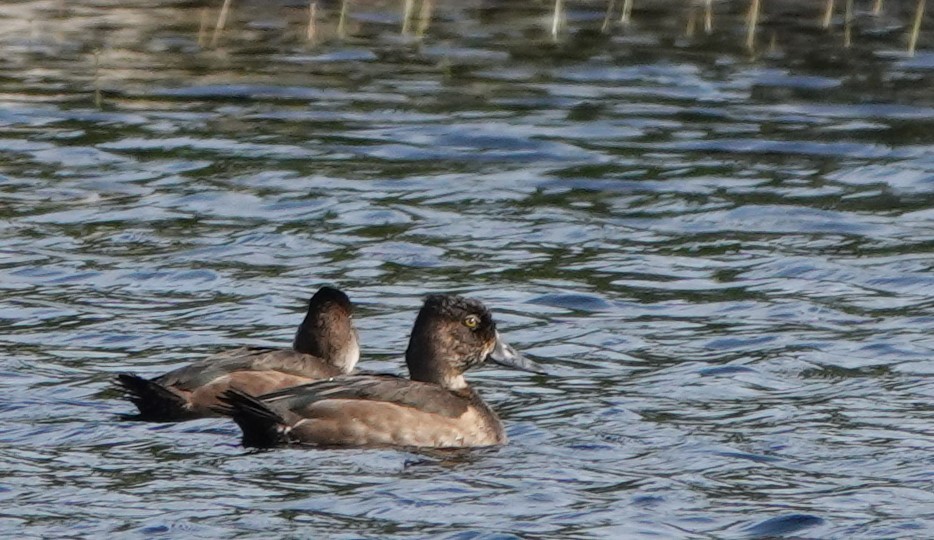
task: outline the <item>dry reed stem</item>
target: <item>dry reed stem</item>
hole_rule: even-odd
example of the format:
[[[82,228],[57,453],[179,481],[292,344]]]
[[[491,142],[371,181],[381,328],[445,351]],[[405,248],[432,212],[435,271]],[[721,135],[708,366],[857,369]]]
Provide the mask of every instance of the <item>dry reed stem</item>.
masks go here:
[[[557,40],[559,31],[561,27],[561,23],[563,12],[563,0],[555,0],[555,4],[551,30],[552,38],[553,40]]]
[[[309,16],[306,37],[307,41],[312,42],[316,41],[317,35],[316,21],[317,15],[317,2],[314,0],[310,0],[309,5]]]
[[[844,48],[850,48],[852,41],[852,33],[853,11],[853,0],[846,0],[845,8],[844,27]]]
[[[826,29],[829,28],[832,21],[833,12],[834,8],[834,0],[826,0],[826,5],[824,14],[822,19],[821,26]]]
[[[631,21],[631,15],[633,4],[633,0],[625,0],[623,6],[620,21],[623,24],[629,24]]]
[[[405,0],[403,6],[403,20],[401,32],[403,35],[410,33],[410,21],[412,17],[414,11],[415,5],[415,0]]]
[[[705,8],[704,21],[704,29],[706,34],[711,34],[713,27],[713,19],[712,0],[706,0]]]
[[[341,5],[341,9],[339,17],[337,32],[339,38],[343,40],[346,36],[346,19],[348,10],[348,6],[349,0],[342,0]]]
[[[692,4],[688,9],[688,17],[685,29],[685,38],[693,38],[695,34],[696,18],[696,10]]]
[[[755,35],[758,22],[760,6],[760,0],[751,0],[748,16],[748,22],[746,42],[746,48],[751,51],[754,50],[755,42]]]
[[[909,56],[914,56],[919,35],[920,29],[925,7],[925,0],[918,0],[916,11],[911,33],[909,38],[908,51],[907,50]]]
[[[419,39],[423,38],[427,32],[430,24],[433,8],[433,0],[423,0],[419,14],[419,23],[416,34]]]
[[[94,83],[94,104],[97,109],[102,109],[102,94],[100,82],[100,56],[101,52],[98,48],[93,51],[94,61],[94,75],[93,79]]]
[[[615,0],[609,0],[604,20],[601,29],[602,32],[606,32],[609,28],[612,15],[613,8],[615,7]]]
[[[223,30],[224,30],[229,13],[230,7],[232,0],[224,0],[223,4],[216,23],[211,42],[211,48],[216,47]]]

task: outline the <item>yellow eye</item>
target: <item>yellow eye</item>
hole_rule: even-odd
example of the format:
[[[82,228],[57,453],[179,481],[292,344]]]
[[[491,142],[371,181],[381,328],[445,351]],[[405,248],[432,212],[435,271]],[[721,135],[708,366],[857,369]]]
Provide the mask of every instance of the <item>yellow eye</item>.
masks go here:
[[[476,329],[479,325],[480,321],[478,317],[474,315],[469,315],[463,320],[464,325],[470,329]]]

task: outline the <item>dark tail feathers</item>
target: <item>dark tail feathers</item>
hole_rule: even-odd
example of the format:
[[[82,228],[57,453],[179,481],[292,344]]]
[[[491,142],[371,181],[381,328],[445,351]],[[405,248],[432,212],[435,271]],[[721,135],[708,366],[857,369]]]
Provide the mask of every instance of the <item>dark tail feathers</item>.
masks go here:
[[[267,448],[289,442],[287,435],[289,429],[283,417],[273,410],[264,402],[250,395],[234,389],[226,390],[218,399],[225,405],[214,408],[215,412],[232,417],[239,426],[243,433],[242,444],[246,447]]]
[[[129,373],[122,373],[117,375],[114,384],[124,395],[128,400],[135,404],[139,411],[139,415],[121,415],[121,419],[130,420],[159,422],[168,422],[191,419],[196,417],[188,407],[185,399],[157,382]]]

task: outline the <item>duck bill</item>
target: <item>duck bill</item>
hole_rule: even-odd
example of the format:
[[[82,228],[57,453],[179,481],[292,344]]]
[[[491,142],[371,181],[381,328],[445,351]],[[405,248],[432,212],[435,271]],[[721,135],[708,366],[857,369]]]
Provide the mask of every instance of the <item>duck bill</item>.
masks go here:
[[[519,353],[518,351],[503,340],[497,331],[495,346],[488,358],[498,364],[505,366],[536,373],[544,374],[546,372],[539,366]]]

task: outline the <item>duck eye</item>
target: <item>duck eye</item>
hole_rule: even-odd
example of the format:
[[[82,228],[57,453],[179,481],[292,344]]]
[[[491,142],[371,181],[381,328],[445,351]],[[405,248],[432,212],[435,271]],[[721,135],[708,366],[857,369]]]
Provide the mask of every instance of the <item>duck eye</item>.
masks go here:
[[[465,318],[463,322],[465,326],[472,330],[478,328],[480,321],[478,317],[474,315],[470,315]]]

